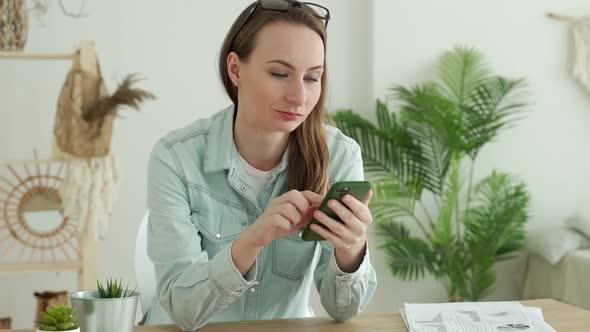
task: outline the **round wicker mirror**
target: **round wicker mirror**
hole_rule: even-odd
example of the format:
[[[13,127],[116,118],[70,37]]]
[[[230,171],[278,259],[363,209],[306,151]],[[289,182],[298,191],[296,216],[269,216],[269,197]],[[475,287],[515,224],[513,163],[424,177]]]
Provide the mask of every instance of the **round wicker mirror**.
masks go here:
[[[5,244],[0,246],[0,257],[8,257],[12,260],[16,259],[20,261],[39,262],[73,260],[77,259],[79,243],[77,227],[69,216],[64,216],[62,209],[62,202],[59,192],[59,187],[62,181],[63,164],[59,162],[48,162],[44,165],[35,164],[31,165],[7,165],[0,173],[0,243]]]
[[[62,203],[58,192],[50,188],[44,188],[38,187],[27,193],[21,200],[21,205],[18,214],[24,223],[24,226],[28,228],[29,232],[34,233],[39,236],[50,234],[58,230],[61,226],[65,224],[63,215],[61,209]]]

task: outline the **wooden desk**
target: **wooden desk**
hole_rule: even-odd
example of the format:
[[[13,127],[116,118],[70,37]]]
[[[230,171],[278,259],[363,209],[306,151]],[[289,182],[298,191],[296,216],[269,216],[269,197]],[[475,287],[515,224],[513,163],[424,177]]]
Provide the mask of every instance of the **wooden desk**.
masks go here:
[[[260,321],[246,321],[208,324],[199,331],[210,332],[238,331],[243,332],[269,332],[273,331],[292,332],[314,331],[331,332],[407,332],[401,317],[398,313],[382,313],[380,314],[363,314],[348,322],[338,323],[328,318],[321,317],[315,318],[292,319]],[[521,301],[522,305],[542,308],[544,318],[557,332],[590,332],[590,311],[585,310],[550,299]],[[169,325],[163,326],[139,326],[135,328],[135,332],[178,332],[179,328]],[[5,330],[16,332],[35,332],[32,330]]]

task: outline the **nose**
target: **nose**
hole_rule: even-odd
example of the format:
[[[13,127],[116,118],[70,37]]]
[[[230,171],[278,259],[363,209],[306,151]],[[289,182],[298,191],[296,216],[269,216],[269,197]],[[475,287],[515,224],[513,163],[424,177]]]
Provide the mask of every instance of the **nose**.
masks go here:
[[[306,93],[305,89],[304,82],[300,81],[301,80],[297,80],[289,84],[288,90],[286,95],[286,99],[292,106],[299,107],[305,105],[306,99]]]

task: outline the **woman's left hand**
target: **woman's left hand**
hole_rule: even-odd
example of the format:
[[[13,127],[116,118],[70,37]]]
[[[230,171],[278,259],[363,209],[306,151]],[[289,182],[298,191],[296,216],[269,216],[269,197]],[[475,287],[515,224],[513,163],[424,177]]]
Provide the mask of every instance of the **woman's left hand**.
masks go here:
[[[343,272],[355,272],[363,261],[366,243],[366,236],[368,227],[373,221],[371,213],[368,207],[368,204],[372,196],[372,191],[370,191],[362,201],[360,201],[348,194],[342,197],[343,204],[333,199],[328,202],[328,206],[342,219],[342,223],[328,216],[319,210],[314,212],[314,217],[328,228],[327,229],[315,224],[311,225],[312,230],[327,240],[334,246],[337,264]]]

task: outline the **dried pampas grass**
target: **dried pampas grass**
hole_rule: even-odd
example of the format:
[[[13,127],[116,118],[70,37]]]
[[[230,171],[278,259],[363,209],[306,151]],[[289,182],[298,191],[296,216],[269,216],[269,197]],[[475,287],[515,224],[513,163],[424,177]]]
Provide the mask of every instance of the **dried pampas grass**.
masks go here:
[[[116,91],[110,96],[101,97],[91,106],[83,112],[82,117],[86,122],[98,122],[97,131],[94,135],[99,136],[102,128],[105,117],[111,115],[117,115],[118,107],[123,105],[131,107],[138,111],[140,111],[139,105],[146,99],[156,99],[155,95],[148,91],[131,87],[140,80],[139,79],[137,74],[130,74],[120,83]]]

